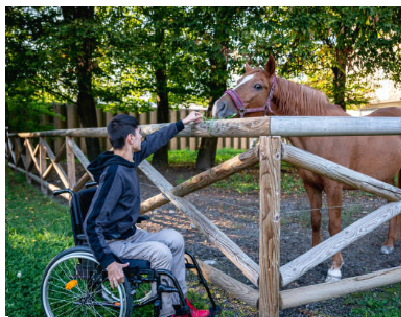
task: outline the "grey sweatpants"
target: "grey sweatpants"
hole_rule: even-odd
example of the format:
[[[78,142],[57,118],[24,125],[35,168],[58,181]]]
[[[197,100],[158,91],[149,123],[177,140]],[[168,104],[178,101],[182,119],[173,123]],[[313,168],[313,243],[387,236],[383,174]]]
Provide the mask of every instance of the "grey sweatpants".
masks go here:
[[[171,229],[164,229],[157,233],[150,233],[144,230],[137,229],[136,233],[131,237],[125,240],[111,240],[107,241],[114,254],[121,258],[132,259],[142,259],[150,262],[151,268],[156,269],[165,269],[170,270],[177,280],[181,287],[185,298],[186,296],[185,267],[185,251],[184,240],[181,234]],[[160,316],[163,317],[174,314],[174,310],[172,305],[179,305],[180,301],[177,293],[162,293],[162,308]],[[153,291],[156,292],[156,282],[153,286]],[[171,285],[170,281],[165,282]]]

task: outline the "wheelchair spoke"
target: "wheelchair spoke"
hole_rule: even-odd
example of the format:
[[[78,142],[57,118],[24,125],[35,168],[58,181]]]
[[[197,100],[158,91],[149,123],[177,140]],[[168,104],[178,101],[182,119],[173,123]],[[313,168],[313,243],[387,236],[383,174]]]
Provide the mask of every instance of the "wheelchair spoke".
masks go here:
[[[76,277],[75,276],[75,275],[71,273],[71,272],[66,264],[67,261],[63,261],[65,262],[62,262],[68,271],[69,275],[64,271],[63,266],[61,266],[61,267],[66,275],[66,276],[70,276],[70,278]],[[76,286],[77,290],[78,290],[82,293],[83,292],[80,288],[78,283]],[[76,264],[76,263],[74,264],[73,262],[74,268]]]
[[[64,290],[65,288],[65,286],[67,283],[59,274],[55,268],[53,271],[55,275],[56,275],[60,282],[61,280],[63,287]],[[74,293],[77,293],[73,291],[71,291]],[[68,275],[65,276],[68,278]],[[61,270],[62,268],[60,264]],[[52,274],[52,278],[53,280],[53,276]],[[57,279],[54,280],[57,281]],[[64,273],[65,275],[65,272]]]

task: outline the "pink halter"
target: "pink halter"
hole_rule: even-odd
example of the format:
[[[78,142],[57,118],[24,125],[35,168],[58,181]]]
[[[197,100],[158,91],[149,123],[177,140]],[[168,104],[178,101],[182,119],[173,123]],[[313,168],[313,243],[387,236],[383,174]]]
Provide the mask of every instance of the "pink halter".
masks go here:
[[[266,115],[266,111],[269,110],[273,115],[274,113],[271,108],[271,102],[273,98],[273,95],[276,84],[276,78],[274,75],[273,80],[273,82],[269,96],[264,106],[260,108],[252,108],[248,109],[243,107],[243,104],[238,94],[232,89],[227,90],[225,93],[227,93],[232,99],[238,111],[241,118],[244,117],[245,114],[249,113],[260,112],[264,111],[264,116]]]

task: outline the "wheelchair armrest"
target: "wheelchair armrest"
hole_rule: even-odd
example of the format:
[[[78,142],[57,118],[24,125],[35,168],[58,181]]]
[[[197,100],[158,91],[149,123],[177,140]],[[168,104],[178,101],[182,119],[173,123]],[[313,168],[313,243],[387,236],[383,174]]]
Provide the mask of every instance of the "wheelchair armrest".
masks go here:
[[[149,220],[149,217],[148,216],[139,216],[137,220],[137,223],[142,223],[140,222],[145,221]]]
[[[68,189],[62,189],[60,190],[56,190],[52,192],[53,197],[54,196],[57,196],[65,193],[69,193],[72,197],[74,194],[74,192],[72,190]]]
[[[85,184],[86,188],[89,188],[97,185],[99,184],[95,181],[91,182],[89,182]]]

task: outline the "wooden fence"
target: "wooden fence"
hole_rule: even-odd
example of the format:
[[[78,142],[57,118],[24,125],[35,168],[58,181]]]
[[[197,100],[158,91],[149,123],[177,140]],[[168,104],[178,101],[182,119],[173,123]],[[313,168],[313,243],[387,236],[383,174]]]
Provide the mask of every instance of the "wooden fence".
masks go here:
[[[52,117],[47,115],[42,116],[42,124],[48,124],[53,125],[55,129],[76,129],[81,127],[78,118],[76,105],[72,104],[53,104],[53,110],[55,113],[63,116],[65,120],[61,120],[59,116]],[[254,138],[228,137],[224,138],[219,138],[217,148],[250,149],[253,139]],[[195,150],[199,148],[200,144],[200,137],[182,137],[172,139],[169,143],[169,150],[175,150],[184,149]],[[146,113],[140,113],[134,112],[129,114],[137,118],[141,125],[157,124],[157,116],[156,111],[151,111]],[[104,112],[100,109],[96,109],[97,127],[106,127],[111,118],[118,113]],[[169,110],[169,122],[176,122],[186,117],[191,110],[185,109],[181,109],[177,110]],[[75,139],[75,141],[86,155],[86,146],[84,138]],[[103,151],[110,147],[109,141],[105,139],[100,141],[100,146]],[[57,153],[63,143],[56,139],[54,144],[54,148]],[[203,113],[206,109],[196,109]]]
[[[340,281],[280,291],[280,288],[299,278],[307,271],[326,260],[353,242],[371,232],[385,222],[401,213],[401,190],[395,187],[341,166],[289,145],[282,144],[280,136],[377,135],[401,135],[401,118],[310,117],[264,117],[210,121],[188,126],[177,136],[182,137],[260,137],[260,145],[237,156],[174,187],[166,181],[162,175],[144,160],[139,167],[162,193],[146,200],[141,204],[141,214],[170,202],[181,209],[209,240],[215,244],[241,271],[257,289],[245,285],[228,276],[223,272],[200,261],[206,279],[229,292],[242,301],[254,307],[259,307],[259,316],[279,316],[279,310],[341,296],[348,293],[401,282],[401,267],[396,267]],[[377,210],[355,222],[338,234],[329,238],[296,259],[280,267],[280,168],[281,160],[388,199],[393,202],[381,207]],[[258,163],[260,167],[260,231],[259,266],[233,242],[187,200],[184,196]],[[77,181],[75,174],[75,157],[86,170],[89,162],[75,142],[73,137],[107,137],[104,127],[96,129],[72,129],[34,133],[6,134],[6,154],[9,166],[24,173],[28,181],[33,180],[40,182],[43,191],[59,189],[45,180],[52,170],[57,173],[63,185],[77,191],[92,177],[88,171]],[[46,137],[61,137],[65,139],[58,152],[54,154],[46,141]],[[142,130],[145,135],[160,129],[163,125],[146,125]],[[67,158],[67,173],[61,167],[60,162],[65,154]],[[33,139],[38,139],[34,146]],[[36,175],[31,171],[36,168]]]

